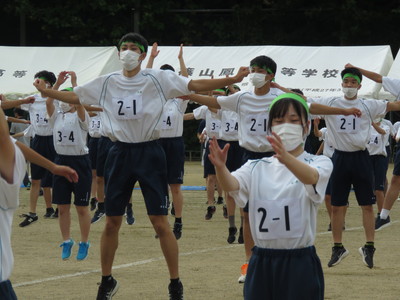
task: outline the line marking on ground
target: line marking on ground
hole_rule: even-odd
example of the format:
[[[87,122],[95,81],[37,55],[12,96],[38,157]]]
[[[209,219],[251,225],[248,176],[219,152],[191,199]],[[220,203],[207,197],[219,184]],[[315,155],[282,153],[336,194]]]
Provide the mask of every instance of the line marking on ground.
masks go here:
[[[94,269],[91,270],[73,273],[56,276],[24,282],[18,283],[13,283],[13,287],[17,288],[18,287],[22,287],[31,285],[40,284],[46,282],[51,281],[68,278],[82,276],[94,273],[101,273],[101,269]],[[134,262],[120,265],[117,265],[112,268],[114,270],[136,266],[150,263],[162,260],[164,260],[163,256],[159,257],[143,260]],[[231,245],[220,247],[216,247],[199,250],[188,252],[182,253],[178,256],[187,256],[209,252],[214,251],[218,251],[222,249],[234,248],[240,246],[244,246],[240,244],[234,244],[236,245]]]
[[[365,228],[362,226],[358,226],[360,227],[353,227],[347,228],[346,226],[345,231],[351,231],[362,230]],[[317,235],[321,235],[332,234],[332,232],[330,231],[327,231],[323,232],[317,233]],[[396,220],[397,221],[391,221],[390,224],[394,224],[400,222],[400,221]]]

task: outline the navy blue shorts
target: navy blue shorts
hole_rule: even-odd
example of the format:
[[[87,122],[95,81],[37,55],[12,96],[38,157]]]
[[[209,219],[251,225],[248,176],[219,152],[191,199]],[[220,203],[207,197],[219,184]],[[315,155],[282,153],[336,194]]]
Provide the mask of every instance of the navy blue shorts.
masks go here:
[[[213,165],[208,156],[210,154],[209,147],[209,141],[208,141],[205,148],[204,155],[204,178],[207,178],[209,174],[210,175],[214,175],[216,174],[214,165]],[[218,139],[217,141],[219,146],[226,145],[221,142],[223,141]]]
[[[103,136],[99,139],[98,143],[97,154],[96,171],[96,175],[99,177],[104,177],[105,171],[105,166],[109,151],[114,144],[108,137]]]
[[[276,153],[272,152],[255,152],[245,149],[244,150],[243,158],[242,165],[243,165],[250,159],[261,159],[265,157],[270,157],[274,155]],[[248,213],[249,209],[249,206],[248,201],[246,205],[243,209],[244,212]]]
[[[10,280],[6,280],[1,282],[0,283],[0,299],[5,300],[17,300],[17,297],[15,293],[11,283]]]
[[[273,300],[307,300],[311,299],[316,300],[324,300],[324,278],[320,260],[317,254],[314,246],[298,249],[268,249],[255,247],[253,248],[247,271],[246,279],[244,285],[244,299],[247,300]]]
[[[374,177],[374,190],[376,190],[383,191],[385,186],[387,169],[388,169],[388,158],[382,155],[372,155],[370,157],[373,169]]]
[[[395,175],[400,176],[400,143],[397,143],[396,148],[396,152],[394,158],[394,162],[393,175]]]
[[[53,141],[53,136],[42,136],[36,135],[31,141],[31,147],[32,149],[51,161],[54,162],[56,154]],[[53,175],[46,169],[39,166],[35,164],[31,163],[31,176],[32,180],[37,180],[41,179],[41,187],[51,187],[52,183]]]
[[[75,156],[57,155],[55,161],[56,164],[69,166],[77,172],[79,179],[77,183],[69,182],[65,177],[54,175],[53,186],[53,191],[52,204],[71,204],[71,193],[74,193],[74,205],[79,206],[88,206],[91,192],[92,176],[89,155]]]
[[[350,189],[352,184],[354,189],[358,204],[361,206],[374,204],[376,201],[373,189],[374,186],[373,181],[373,174],[371,161],[368,150],[351,152],[345,152],[337,150],[336,149],[332,157],[333,165],[333,170],[331,176],[331,204],[334,206],[347,206]]]
[[[158,140],[165,153],[167,166],[167,172],[168,184],[182,184],[183,182],[184,169],[185,153],[185,148],[184,144],[183,137],[174,137],[170,138],[162,138]]]
[[[165,153],[157,141],[151,141],[140,143],[128,143],[116,142],[111,148],[106,162],[105,171],[105,180],[106,184],[105,191],[105,210],[107,216],[121,216],[124,214],[135,184],[138,180],[145,202],[148,215],[167,215],[169,203]]]
[[[329,179],[328,183],[326,188],[325,195],[329,195],[330,197],[331,193],[331,179]],[[330,158],[331,160],[333,159],[331,158]]]
[[[220,140],[219,144],[222,149],[228,142],[230,145],[227,158],[226,165],[229,171],[232,172],[236,170],[242,166],[244,151],[242,147],[241,148],[238,141],[228,141]]]
[[[98,143],[100,139],[100,138],[89,137],[88,145],[90,162],[91,162],[91,166],[92,170],[96,170],[97,166],[97,161]]]

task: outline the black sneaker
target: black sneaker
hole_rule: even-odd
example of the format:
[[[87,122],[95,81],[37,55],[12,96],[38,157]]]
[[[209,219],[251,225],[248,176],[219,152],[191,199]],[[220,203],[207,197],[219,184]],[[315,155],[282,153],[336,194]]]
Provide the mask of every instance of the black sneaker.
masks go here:
[[[373,268],[373,256],[376,249],[372,246],[365,246],[359,248],[359,252],[362,257],[364,264],[368,266],[369,268]]]
[[[375,224],[375,231],[378,231],[386,227],[390,226],[391,222],[390,220],[390,216],[389,216],[385,219],[381,219],[379,215],[376,219]]]
[[[331,258],[328,264],[328,268],[329,267],[335,266],[341,262],[341,260],[345,258],[349,253],[350,252],[343,247],[332,247],[332,253]]]
[[[36,215],[33,216],[29,214],[23,214],[19,216],[21,217],[25,217],[25,220],[18,225],[21,227],[25,227],[37,221],[38,220],[38,216]]]
[[[94,197],[92,199],[91,197],[90,204],[90,211],[92,211],[96,209],[97,203],[97,199],[98,198]]]
[[[58,219],[58,208],[56,208],[55,211],[51,217],[52,218],[56,219],[57,217]]]
[[[91,223],[93,224],[99,221],[105,214],[105,212],[103,211],[99,211],[101,210],[97,209],[94,214],[93,218],[91,219]]]
[[[223,204],[223,199],[224,201],[223,197],[219,196],[217,200],[217,203],[218,205]]]
[[[104,286],[100,284],[99,287],[97,296],[96,300],[107,300],[112,299],[113,296],[117,293],[119,286],[118,282],[113,278],[112,279],[113,281],[111,285],[107,286]]]
[[[55,211],[51,206],[50,208],[46,208],[46,212],[43,217],[47,219],[52,217]]]
[[[183,294],[183,286],[181,282],[182,281],[179,281],[179,285],[176,289],[171,287],[171,282],[168,287],[169,293],[169,299],[172,300],[182,300],[184,299]]]
[[[327,231],[330,231],[328,232],[332,231],[332,228],[331,223],[329,223]]]
[[[228,243],[231,244],[235,241],[237,232],[237,228],[235,227],[229,227],[229,234],[227,240]]]
[[[216,209],[215,206],[208,206],[206,215],[205,216],[205,220],[209,220],[213,217],[213,213],[214,214]]]
[[[239,244],[243,244],[244,242],[243,231],[243,227],[240,227],[239,232],[238,242]]]
[[[223,216],[226,220],[228,218],[228,214],[226,205],[224,205],[223,208]]]
[[[182,232],[182,227],[183,227],[182,223],[174,223],[173,232],[177,240],[179,240],[181,238]]]

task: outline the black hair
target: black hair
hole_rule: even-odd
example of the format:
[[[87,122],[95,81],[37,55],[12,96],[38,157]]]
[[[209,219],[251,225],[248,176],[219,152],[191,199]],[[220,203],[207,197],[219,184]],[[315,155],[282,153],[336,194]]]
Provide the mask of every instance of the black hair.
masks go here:
[[[231,94],[231,92],[228,86],[226,89],[226,94],[227,96]],[[240,87],[236,85],[233,85],[233,88],[236,90],[241,91]]]
[[[283,118],[286,114],[288,111],[290,106],[293,106],[294,109],[301,119],[301,123],[304,127],[305,126],[308,119],[308,114],[305,107],[304,108],[303,104],[296,100],[291,98],[283,98],[274,104],[269,112],[268,129],[270,131],[271,131],[272,123],[273,119],[278,118]]]
[[[55,84],[56,80],[56,75],[55,77],[54,73],[44,70],[39,72],[38,72],[34,75],[34,79],[43,77],[44,79],[45,77],[45,81],[48,81],[52,87]]]
[[[268,69],[267,68],[271,70],[273,74],[275,74],[277,69],[277,65],[274,60],[267,56],[261,55],[263,56],[258,56],[251,60],[250,62],[250,66],[256,65],[257,66],[264,69]]]
[[[175,72],[175,70],[172,66],[168,64],[165,64],[161,66],[160,69],[163,70],[170,70],[174,72]]]
[[[294,88],[295,89],[289,89],[293,92],[301,95],[305,95],[304,94],[300,89]]]
[[[141,35],[137,33],[132,33],[132,32],[124,35],[120,40],[118,44],[118,48],[120,51],[120,48],[123,42],[130,42],[137,43],[143,46],[144,50],[140,49],[142,54],[143,52],[147,53],[148,49],[148,43],[146,39]]]
[[[342,70],[341,75],[342,80],[344,78],[342,77],[346,74],[352,74],[358,76],[360,79],[360,84],[362,81],[362,74],[359,69],[355,68],[344,68],[346,69]]]
[[[13,109],[13,113],[18,115],[19,116],[23,117],[25,115],[25,111],[21,109],[16,107],[16,108]]]

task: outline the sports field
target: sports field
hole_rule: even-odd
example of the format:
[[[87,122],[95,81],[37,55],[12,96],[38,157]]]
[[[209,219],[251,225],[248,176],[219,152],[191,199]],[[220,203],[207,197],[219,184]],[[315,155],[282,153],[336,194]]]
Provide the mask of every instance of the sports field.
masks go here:
[[[99,251],[100,235],[104,225],[104,219],[92,225],[90,237],[91,246],[87,260],[78,263],[75,258],[77,247],[73,247],[73,255],[69,261],[61,261],[61,237],[57,220],[41,218],[45,211],[44,200],[40,196],[38,207],[39,221],[25,228],[19,228],[18,223],[23,220],[17,216],[27,212],[29,191],[22,187],[20,198],[20,206],[14,218],[12,241],[15,258],[14,270],[11,279],[19,299],[95,299],[99,282],[101,278]],[[375,267],[371,270],[364,265],[357,250],[365,241],[361,219],[361,212],[351,192],[343,243],[350,253],[340,264],[332,268],[327,267],[332,245],[331,233],[326,231],[329,223],[324,205],[319,208],[316,248],[322,262],[325,278],[325,299],[400,299],[400,286],[398,282],[400,275],[400,228],[398,202],[391,213],[392,225],[376,233]],[[222,214],[222,205],[218,205],[216,213],[210,221],[204,221],[206,206],[206,191],[184,191],[183,235],[179,241],[180,253],[180,276],[184,286],[186,300],[202,300],[206,299],[227,300],[242,299],[242,285],[237,283],[244,257],[243,245],[227,243],[228,223]],[[123,223],[120,233],[120,243],[116,255],[113,274],[120,284],[120,289],[113,299],[168,299],[167,286],[169,282],[167,268],[160,249],[158,240],[154,238],[154,232],[146,214],[144,203],[140,191],[135,190],[133,204],[136,222],[132,227]],[[199,162],[188,162],[185,167],[185,186],[204,186],[203,171]],[[72,238],[79,242],[79,232],[76,213],[73,212]],[[237,226],[240,219],[237,212]]]

